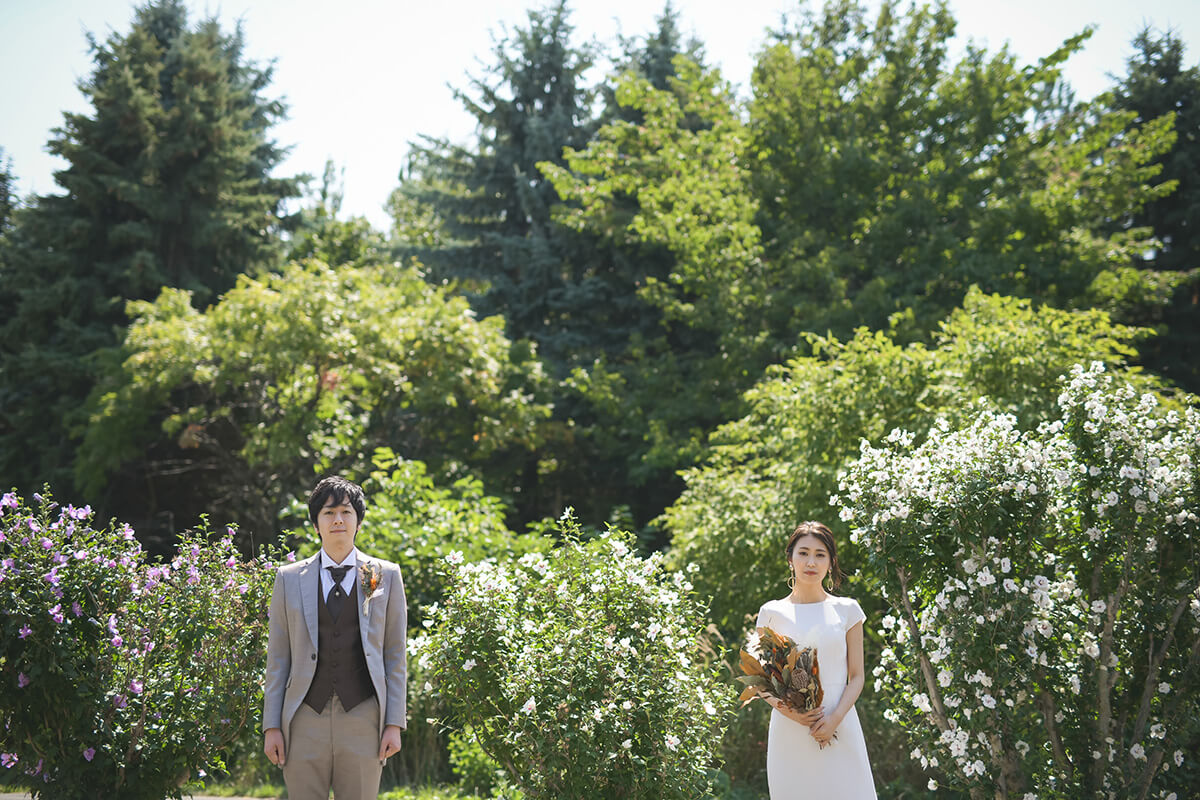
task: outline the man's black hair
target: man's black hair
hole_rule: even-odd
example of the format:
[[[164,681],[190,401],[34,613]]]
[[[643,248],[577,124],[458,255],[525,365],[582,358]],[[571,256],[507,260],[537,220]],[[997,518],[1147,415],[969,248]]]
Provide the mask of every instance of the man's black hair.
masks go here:
[[[365,515],[366,505],[364,490],[358,485],[339,476],[330,476],[323,479],[315,486],[310,495],[308,501],[309,518],[313,525],[317,527],[317,518],[321,509],[328,505],[331,498],[334,505],[350,504],[355,510],[358,524],[360,525]]]

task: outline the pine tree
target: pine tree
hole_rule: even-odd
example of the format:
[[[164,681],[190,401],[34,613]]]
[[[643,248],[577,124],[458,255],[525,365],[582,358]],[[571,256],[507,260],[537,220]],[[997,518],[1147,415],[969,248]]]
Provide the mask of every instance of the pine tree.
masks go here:
[[[1154,161],[1163,168],[1158,179],[1177,183],[1173,192],[1146,204],[1139,212],[1120,222],[1126,227],[1149,227],[1162,244],[1141,259],[1140,267],[1162,273],[1184,273],[1172,279],[1176,284],[1170,301],[1159,318],[1147,321],[1160,327],[1162,335],[1145,346],[1145,365],[1170,377],[1190,391],[1200,391],[1200,367],[1193,356],[1200,344],[1200,66],[1184,67],[1184,43],[1171,31],[1159,34],[1147,26],[1132,40],[1136,52],[1127,60],[1127,74],[1115,88],[1112,101],[1115,108],[1136,113],[1135,127],[1171,114],[1176,137],[1172,148]]]
[[[594,49],[589,45],[575,46],[566,2],[561,1],[546,9],[528,12],[528,27],[515,30],[499,42],[494,52],[497,60],[489,75],[471,82],[477,97],[458,90],[457,97],[478,122],[479,140],[469,149],[443,140],[427,139],[415,149],[409,177],[398,191],[430,209],[442,220],[445,237],[437,248],[417,251],[435,281],[456,280],[469,292],[474,309],[482,316],[503,314],[511,339],[533,339],[551,363],[565,358],[570,349],[570,313],[583,299],[565,287],[577,283],[572,256],[580,244],[552,224],[551,210],[559,198],[535,165],[543,161],[562,163],[563,147],[585,145],[596,128],[591,109],[594,91],[582,84],[583,73],[593,65]]]
[[[283,199],[298,195],[298,181],[270,176],[285,153],[268,137],[270,127],[285,114],[283,103],[263,97],[272,72],[245,59],[241,28],[227,35],[212,18],[191,27],[183,0],[157,0],[136,10],[131,29],[101,42],[89,35],[95,69],[79,86],[92,107],[89,113],[67,113],[48,146],[66,161],[67,167],[55,175],[63,194],[35,197],[19,217],[1,289],[12,297],[13,311],[0,328],[0,475],[28,489],[46,481],[68,486],[75,441],[85,422],[82,410],[103,353],[120,343],[127,301],[154,298],[165,285],[190,290],[196,303],[205,304],[233,285],[237,276],[277,265]]]

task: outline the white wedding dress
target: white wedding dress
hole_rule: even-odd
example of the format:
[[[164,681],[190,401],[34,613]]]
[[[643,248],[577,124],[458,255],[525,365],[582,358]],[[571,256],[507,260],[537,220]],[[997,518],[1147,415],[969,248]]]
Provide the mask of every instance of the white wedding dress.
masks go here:
[[[876,800],[876,794],[864,737],[856,710],[852,707],[836,730],[837,739],[822,751],[806,726],[800,725],[777,711],[772,711],[768,738],[767,773],[771,800]],[[801,646],[817,648],[825,711],[830,714],[838,705],[847,682],[846,631],[866,618],[855,599],[831,596],[819,603],[795,603],[788,599],[769,601],[760,608],[756,626],[769,628],[792,639]]]

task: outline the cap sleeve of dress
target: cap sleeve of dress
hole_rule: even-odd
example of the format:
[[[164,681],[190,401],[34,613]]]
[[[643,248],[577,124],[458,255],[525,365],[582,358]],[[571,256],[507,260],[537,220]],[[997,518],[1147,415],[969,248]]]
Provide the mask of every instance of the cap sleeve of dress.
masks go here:
[[[841,615],[844,621],[844,630],[848,631],[855,625],[866,620],[866,616],[858,602],[850,598],[845,598],[843,611]]]
[[[756,628],[761,627],[771,627],[770,623],[771,617],[771,612],[766,603],[760,608],[755,626]]]

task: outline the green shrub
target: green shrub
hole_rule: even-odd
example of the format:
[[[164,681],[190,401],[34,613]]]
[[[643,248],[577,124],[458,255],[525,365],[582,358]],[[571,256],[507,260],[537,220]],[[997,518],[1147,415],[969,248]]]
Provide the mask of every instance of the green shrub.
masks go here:
[[[897,429],[878,447],[866,445],[840,481],[841,517],[853,526],[852,536],[869,554],[893,613],[880,620],[887,647],[875,669],[875,691],[886,696],[892,720],[905,727],[915,748],[911,757],[943,773],[943,782],[979,798],[1190,797],[1200,794],[1192,764],[1200,737],[1200,537],[1196,513],[1200,503],[1200,412],[1162,411],[1157,398],[1116,381],[1098,362],[1087,370],[1077,367],[1063,383],[1060,417],[1022,433],[1014,416],[985,409],[961,428],[937,423],[923,444]]]
[[[415,643],[454,724],[470,727],[481,748],[501,766],[529,799],[593,796],[633,798],[693,798],[705,792],[732,697],[730,686],[718,680],[705,639],[705,614],[683,573],[666,574],[657,555],[644,560],[634,553],[632,534],[612,530],[589,542],[580,541],[578,525],[567,515],[560,521],[561,545],[548,554],[530,553],[517,560],[468,563],[456,552],[446,558],[450,581],[445,602],[430,613],[434,627],[429,639]]]
[[[169,563],[149,565],[129,526],[114,523],[100,531],[90,526],[91,509],[57,505],[49,496],[36,496],[33,509],[11,492],[0,499],[0,698],[0,757],[6,768],[24,770],[34,796],[62,799],[105,797],[153,800],[181,797],[189,781],[225,767],[221,757],[234,742],[255,729],[260,704],[267,618],[274,566],[265,556],[243,563],[235,552],[230,531],[215,540],[205,528],[182,536],[177,554]]]

